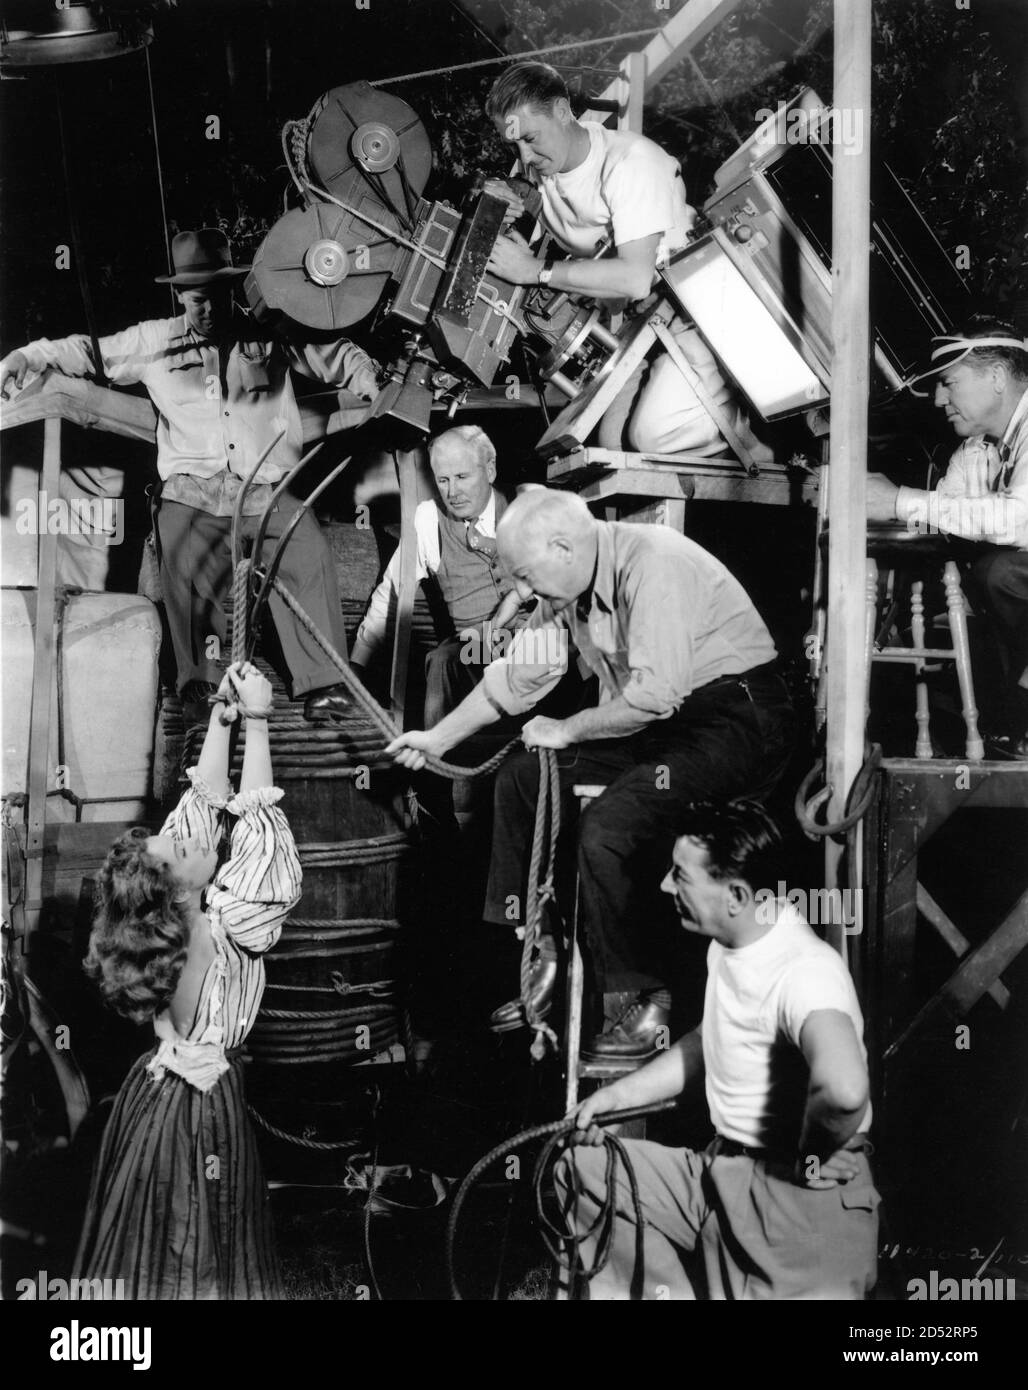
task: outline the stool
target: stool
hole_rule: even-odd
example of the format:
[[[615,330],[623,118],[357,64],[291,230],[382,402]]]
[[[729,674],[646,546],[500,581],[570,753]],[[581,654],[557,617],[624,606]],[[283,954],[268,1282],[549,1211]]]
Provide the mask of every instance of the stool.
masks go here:
[[[576,870],[573,908],[568,946],[567,1001],[564,1052],[565,1082],[565,1114],[579,1102],[579,1082],[587,1079],[610,1080],[636,1070],[641,1064],[638,1060],[594,1062],[581,1060],[581,1033],[584,1013],[585,969],[581,945],[580,920],[580,886]],[[586,814],[589,804],[605,791],[606,786],[598,784],[575,784],[571,791],[578,801],[580,818]],[[623,1128],[623,1134],[634,1137],[644,1137],[646,1120],[631,1122]],[[620,995],[607,995],[604,1000],[617,1006],[628,1001]]]
[[[951,661],[955,664],[966,731],[965,756],[970,763],[984,760],[984,748],[977,724],[978,717],[971,668],[966,611],[959,568],[950,556],[946,537],[924,536],[896,527],[869,527],[866,578],[866,642],[869,709],[871,672],[874,661],[913,665],[916,680],[915,715],[917,730],[915,758],[928,761],[933,755],[929,724],[928,688],[924,678],[934,662]],[[948,648],[926,647],[926,623],[924,609],[924,568],[934,562],[941,565],[952,646]],[[901,601],[897,594],[896,570],[911,561],[922,571],[909,582],[912,646],[897,644],[893,639],[898,632],[897,616]],[[886,569],[884,619],[878,623],[880,564]]]

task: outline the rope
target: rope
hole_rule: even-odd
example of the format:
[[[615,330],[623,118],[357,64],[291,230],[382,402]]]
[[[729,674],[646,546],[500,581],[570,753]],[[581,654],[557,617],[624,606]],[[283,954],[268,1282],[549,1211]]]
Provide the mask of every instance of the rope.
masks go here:
[[[170,274],[174,272],[170,240],[168,232],[168,220],[157,122],[149,45],[144,45],[143,51],[150,110],[156,173],[162,217],[162,227],[165,245],[167,267]],[[169,285],[168,289],[172,304],[172,314],[176,311],[177,303],[173,286]]]
[[[492,58],[452,65],[379,79],[371,82],[369,86],[376,87],[454,72],[512,63],[527,58],[612,44],[623,40],[650,37],[662,31],[659,26],[612,35],[607,37],[568,43],[523,51]]]
[[[528,1129],[499,1144],[474,1165],[461,1184],[454,1201],[447,1226],[445,1251],[451,1294],[454,1301],[462,1301],[454,1266],[454,1252],[461,1211],[470,1190],[488,1168],[511,1152],[541,1139],[547,1139],[533,1173],[533,1186],[543,1241],[558,1264],[578,1278],[590,1280],[603,1270],[610,1258],[616,1211],[616,1168],[619,1161],[623,1166],[631,1193],[636,1227],[636,1258],[630,1295],[635,1301],[642,1298],[644,1216],[636,1178],[624,1143],[614,1135],[603,1135],[607,1151],[606,1196],[596,1221],[585,1233],[572,1235],[556,1226],[544,1212],[542,1192],[546,1171],[568,1144],[576,1122],[573,1114],[562,1119]],[[675,1102],[667,1100],[629,1110],[600,1113],[591,1122],[601,1128],[674,1108]],[[588,1270],[582,1267],[579,1248],[584,1241],[598,1235],[599,1244],[593,1264]],[[573,1167],[572,1187],[577,1201],[578,1194],[577,1175]],[[562,1242],[570,1248],[567,1256],[560,1247]]]
[[[808,793],[825,769],[825,758],[821,755],[801,783],[794,798],[794,811],[800,827],[810,839],[836,837],[856,826],[866,813],[872,803],[875,793],[875,775],[881,763],[882,751],[880,744],[873,744],[870,748],[849,792],[844,815],[838,822],[820,823],[813,819],[814,815],[833,795],[834,787],[829,783],[819,792],[808,799]]]
[[[352,671],[346,659],[339,653],[281,581],[275,578],[273,587],[296,618],[322,648],[339,671],[342,682],[358,707],[390,742],[400,735],[400,731],[390,716]],[[449,780],[456,780],[487,775],[497,769],[519,741],[515,737],[490,758],[475,767],[465,767],[449,763],[440,758],[426,754],[426,765],[430,771]]]
[[[539,749],[539,784],[528,881],[528,897],[520,972],[520,993],[527,1024],[534,1034],[530,1050],[533,1060],[540,1061],[546,1056],[547,1044],[557,1049],[558,1037],[539,1015],[531,998],[531,973],[536,949],[543,934],[542,925],[547,902],[555,899],[553,878],[560,825],[560,789],[556,753],[551,749]]]
[[[315,1141],[275,1126],[256,1110],[252,1105],[248,1105],[248,1111],[251,1117],[258,1126],[273,1136],[296,1146],[318,1151],[336,1151],[347,1148],[354,1149],[359,1147],[358,1141],[351,1140],[329,1141]]]

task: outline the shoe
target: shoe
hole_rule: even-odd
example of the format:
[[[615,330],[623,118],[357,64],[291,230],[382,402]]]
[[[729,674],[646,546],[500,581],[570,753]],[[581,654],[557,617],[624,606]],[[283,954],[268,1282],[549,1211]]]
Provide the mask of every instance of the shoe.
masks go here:
[[[599,1061],[641,1060],[652,1056],[659,1050],[658,1043],[663,1039],[666,1044],[670,1010],[641,996],[626,1011],[610,1030],[593,1039],[590,1044],[582,1049],[582,1057]]]
[[[1023,761],[1028,760],[1028,735],[1021,738],[1009,735],[998,735],[984,738],[986,760],[1002,760]]]
[[[545,1018],[551,1010],[558,971],[557,959],[550,957],[541,957],[532,964],[529,981],[530,999],[539,1018]],[[505,1003],[492,1012],[490,1019],[490,1029],[497,1033],[516,1030],[526,1026],[526,1017],[521,997]]]
[[[184,722],[188,725],[208,721],[210,714],[209,697],[217,693],[218,686],[209,681],[195,679],[189,681],[183,688],[180,696]]]
[[[346,719],[354,713],[354,703],[343,684],[338,684],[333,686],[310,692],[306,698],[304,706],[304,719],[313,722],[335,719]]]

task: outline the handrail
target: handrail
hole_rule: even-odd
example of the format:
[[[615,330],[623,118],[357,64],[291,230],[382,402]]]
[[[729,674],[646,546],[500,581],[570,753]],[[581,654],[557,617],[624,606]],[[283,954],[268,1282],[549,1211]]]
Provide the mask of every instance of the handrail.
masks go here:
[[[148,399],[125,392],[101,387],[86,379],[69,377],[48,370],[37,377],[0,408],[0,431],[50,418],[61,418],[87,429],[96,429],[153,444],[156,438],[156,411]],[[366,418],[370,406],[352,393],[332,390],[306,397],[299,402],[304,444],[312,443],[338,432],[355,428]]]

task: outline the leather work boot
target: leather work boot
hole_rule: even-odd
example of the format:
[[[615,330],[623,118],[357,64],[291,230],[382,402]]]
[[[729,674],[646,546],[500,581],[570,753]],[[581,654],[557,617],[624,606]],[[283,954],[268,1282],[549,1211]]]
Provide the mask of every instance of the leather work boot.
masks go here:
[[[667,1041],[670,1010],[646,997],[639,997],[625,1012],[610,1030],[596,1037],[582,1049],[582,1057],[598,1061],[642,1060],[657,1054],[659,1041]]]
[[[557,959],[550,957],[540,957],[532,965],[530,975],[530,997],[540,1018],[546,1017],[551,1010],[558,969]],[[490,1029],[497,1033],[515,1030],[526,1026],[525,1013],[521,998],[517,998],[506,1003],[492,1012],[490,1019]]]
[[[304,719],[313,722],[323,722],[335,719],[347,719],[354,711],[354,703],[343,683],[332,686],[310,692],[306,698],[304,706]]]

